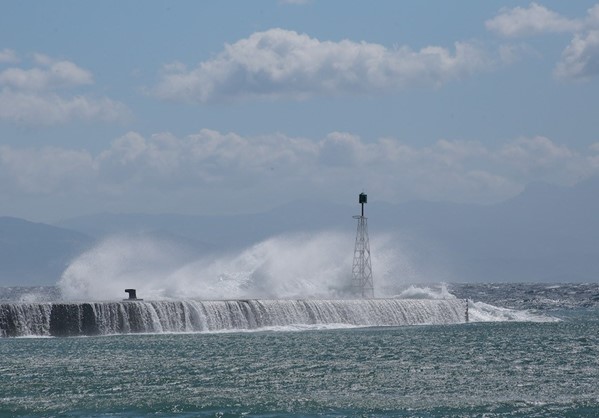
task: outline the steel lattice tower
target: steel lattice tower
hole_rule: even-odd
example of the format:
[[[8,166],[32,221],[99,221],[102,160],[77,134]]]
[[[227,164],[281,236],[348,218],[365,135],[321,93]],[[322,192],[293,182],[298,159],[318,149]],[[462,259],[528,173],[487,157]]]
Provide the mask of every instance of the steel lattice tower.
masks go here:
[[[364,298],[374,298],[374,292],[371,259],[367,223],[367,219],[364,215],[364,206],[367,202],[367,196],[364,192],[359,195],[359,202],[361,205],[361,215],[352,217],[358,220],[357,230],[352,270],[353,281],[352,282],[354,292]]]

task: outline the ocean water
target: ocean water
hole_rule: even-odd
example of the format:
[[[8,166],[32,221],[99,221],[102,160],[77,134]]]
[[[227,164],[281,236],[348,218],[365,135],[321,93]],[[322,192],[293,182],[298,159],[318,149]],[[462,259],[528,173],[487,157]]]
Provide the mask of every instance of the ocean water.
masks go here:
[[[481,416],[488,417],[526,417],[599,416],[599,284],[542,285],[538,284],[448,285],[450,295],[469,299],[477,322],[427,325],[357,327],[338,324],[297,324],[290,326],[198,332],[139,333],[62,338],[40,337],[0,338],[0,416],[112,416],[123,417],[146,416],[392,416],[425,417]],[[0,299],[23,300],[44,299],[47,289],[34,292],[30,289],[4,289],[0,293]],[[413,287],[407,294],[422,298],[428,294]]]

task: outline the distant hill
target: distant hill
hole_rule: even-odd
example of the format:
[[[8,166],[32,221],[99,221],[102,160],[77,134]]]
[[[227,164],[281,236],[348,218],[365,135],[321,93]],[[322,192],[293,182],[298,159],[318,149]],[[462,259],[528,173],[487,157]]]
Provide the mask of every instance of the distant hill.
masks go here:
[[[21,219],[9,217],[0,217],[0,285],[32,285],[55,284],[69,261],[91,245],[93,239],[82,233],[59,227],[38,223],[31,222]]]
[[[571,187],[561,187],[540,183],[532,184],[519,195],[502,203],[488,206],[428,204],[403,208],[398,212],[405,220],[400,227],[405,231],[411,231],[421,237],[425,236],[448,252],[447,257],[451,261],[452,279],[458,281],[599,281],[599,179],[593,178]]]

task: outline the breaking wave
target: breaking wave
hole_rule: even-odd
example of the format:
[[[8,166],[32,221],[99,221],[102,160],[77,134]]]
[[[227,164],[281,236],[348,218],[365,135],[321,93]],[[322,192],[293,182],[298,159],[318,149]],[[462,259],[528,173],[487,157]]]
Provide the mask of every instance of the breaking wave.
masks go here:
[[[105,240],[92,249],[82,254],[69,265],[58,284],[64,297],[68,300],[107,300],[122,299],[125,288],[136,288],[139,297],[155,299],[228,299],[251,298],[286,299],[312,298],[331,299],[348,297],[351,283],[351,270],[353,251],[353,239],[351,235],[332,232],[273,237],[235,253],[223,254],[195,254],[170,241],[139,237],[113,237]],[[378,296],[394,294],[387,289],[419,280],[399,244],[390,237],[381,237],[371,243],[375,278]]]

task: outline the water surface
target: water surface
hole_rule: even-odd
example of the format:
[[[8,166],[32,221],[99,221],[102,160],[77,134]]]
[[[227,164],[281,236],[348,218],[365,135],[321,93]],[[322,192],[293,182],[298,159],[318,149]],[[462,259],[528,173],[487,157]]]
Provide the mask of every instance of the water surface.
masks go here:
[[[63,416],[211,416],[220,415],[373,416],[599,416],[599,322],[595,311],[582,313],[560,322],[506,322],[332,330],[138,335],[66,338],[0,338],[0,411],[2,415]]]

